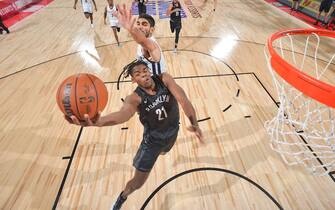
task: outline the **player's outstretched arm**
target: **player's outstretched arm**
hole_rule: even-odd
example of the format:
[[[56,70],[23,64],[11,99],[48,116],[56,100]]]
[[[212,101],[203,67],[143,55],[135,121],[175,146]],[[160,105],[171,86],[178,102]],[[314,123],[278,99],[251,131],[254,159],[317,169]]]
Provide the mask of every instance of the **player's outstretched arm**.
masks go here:
[[[175,81],[172,77],[172,76],[166,73],[162,73],[162,79],[164,83],[167,87],[171,93],[182,107],[186,116],[189,118],[191,125],[187,129],[192,132],[194,132],[198,139],[202,142],[203,142],[203,137],[202,132],[198,124],[196,115],[195,110],[193,106],[186,95],[184,91]]]
[[[139,105],[141,98],[134,93],[125,98],[123,105],[119,111],[108,114],[104,116],[100,116],[100,112],[98,115],[95,121],[90,120],[86,114],[85,117],[85,122],[81,122],[74,116],[69,117],[65,116],[65,118],[69,123],[78,125],[83,126],[95,126],[99,127],[106,126],[112,126],[114,125],[123,123],[127,121],[135,114],[137,110],[137,106]]]

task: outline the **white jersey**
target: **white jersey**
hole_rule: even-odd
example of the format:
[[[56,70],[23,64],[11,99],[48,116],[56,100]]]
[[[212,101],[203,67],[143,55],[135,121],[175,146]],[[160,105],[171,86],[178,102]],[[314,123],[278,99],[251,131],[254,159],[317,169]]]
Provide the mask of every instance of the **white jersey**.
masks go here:
[[[166,72],[166,68],[165,61],[162,51],[159,45],[153,36],[149,38],[154,41],[158,46],[160,50],[160,61],[158,62],[153,62],[144,57],[141,45],[138,45],[137,52],[137,59],[144,61],[148,66],[153,76],[154,75],[159,75],[164,72]]]
[[[107,5],[107,17],[109,21],[111,27],[119,27],[119,25],[118,20],[116,16],[113,16],[113,13],[117,11],[116,7],[114,4],[112,8],[111,9],[109,5]]]
[[[93,9],[92,2],[91,0],[81,0],[81,3],[83,8],[83,12],[86,13],[93,13]]]

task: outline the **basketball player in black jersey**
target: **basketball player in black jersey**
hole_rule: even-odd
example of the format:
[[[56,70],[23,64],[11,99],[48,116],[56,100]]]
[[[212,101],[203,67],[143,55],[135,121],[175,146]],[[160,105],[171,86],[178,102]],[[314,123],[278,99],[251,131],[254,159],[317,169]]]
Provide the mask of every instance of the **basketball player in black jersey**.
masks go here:
[[[177,0],[173,0],[171,4],[169,6],[167,10],[166,14],[170,16],[170,28],[172,33],[174,33],[175,30],[175,42],[174,53],[178,52],[177,51],[178,44],[179,38],[179,34],[181,30],[182,26],[181,19],[181,14],[182,8],[180,2]]]
[[[146,6],[147,0],[135,0],[138,1],[138,13],[139,15],[144,14],[146,14]]]
[[[159,155],[163,155],[171,149],[175,142],[178,134],[179,126],[179,113],[178,102],[182,107],[184,112],[189,119],[191,124],[188,128],[189,131],[194,132],[198,139],[203,142],[202,132],[198,125],[196,115],[194,108],[183,90],[168,73],[164,73],[159,76],[152,76],[146,63],[139,60],[137,60],[125,66],[126,74],[131,76],[131,80],[139,85],[133,93],[126,97],[120,111],[111,113],[104,116],[98,116],[96,123],[89,120],[88,115],[85,115],[86,122],[80,123],[76,117],[66,118],[69,122],[83,126],[110,126],[123,123],[127,121],[138,111],[140,121],[144,127],[143,139],[135,156],[133,162],[135,169],[135,173],[132,179],[127,183],[125,188],[118,197],[113,207],[113,210],[120,209],[122,205],[130,194],[141,187],[145,182]]]

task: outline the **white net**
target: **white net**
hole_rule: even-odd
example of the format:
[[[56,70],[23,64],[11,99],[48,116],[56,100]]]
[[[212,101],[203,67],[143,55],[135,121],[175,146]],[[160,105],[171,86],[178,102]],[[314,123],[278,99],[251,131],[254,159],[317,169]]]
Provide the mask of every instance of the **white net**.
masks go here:
[[[271,64],[270,57],[265,49],[268,66],[273,78],[274,83],[278,94],[279,104],[278,114],[272,120],[265,122],[265,127],[268,133],[271,137],[271,145],[272,149],[279,153],[287,164],[291,165],[302,164],[312,173],[316,175],[325,175],[335,170],[335,116],[334,109],[327,106],[305,95],[301,92],[290,85],[276,73]],[[276,51],[286,62],[311,76],[329,84],[334,84],[335,72],[333,60],[335,56],[335,47],[333,40],[329,38],[320,37],[316,34],[308,34],[306,35],[287,35],[276,40],[273,46]],[[325,49],[320,52],[319,49]]]

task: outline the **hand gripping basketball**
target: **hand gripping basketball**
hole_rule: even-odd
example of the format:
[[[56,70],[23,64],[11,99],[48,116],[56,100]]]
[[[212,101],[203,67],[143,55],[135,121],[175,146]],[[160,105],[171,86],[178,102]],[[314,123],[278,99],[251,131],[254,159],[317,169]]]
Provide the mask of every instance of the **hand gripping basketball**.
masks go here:
[[[104,109],[107,103],[108,95],[107,89],[104,84],[100,79],[93,75],[89,74],[77,74],[67,78],[63,81],[58,89],[57,94],[57,103],[59,107],[66,117],[66,118],[70,123],[70,119],[73,123],[77,124],[75,120],[78,120],[79,124],[82,122],[88,123],[97,121],[100,115],[99,113]],[[89,120],[88,122],[87,117]]]

